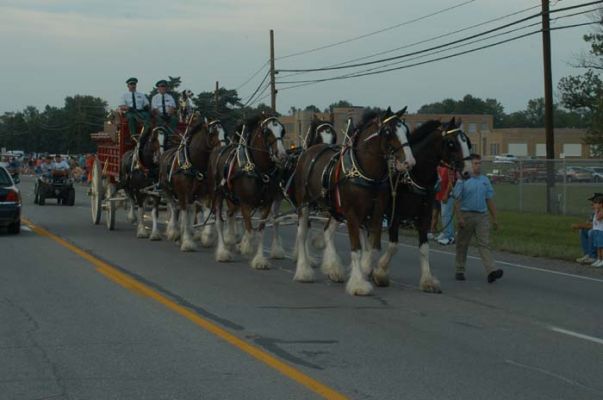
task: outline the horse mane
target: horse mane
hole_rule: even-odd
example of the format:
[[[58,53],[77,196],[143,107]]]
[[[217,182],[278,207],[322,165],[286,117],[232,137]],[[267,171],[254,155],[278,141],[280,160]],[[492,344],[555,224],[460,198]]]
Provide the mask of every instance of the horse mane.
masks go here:
[[[409,142],[411,146],[420,142],[424,139],[432,132],[443,124],[438,120],[429,120],[414,130],[409,137]]]
[[[372,121],[372,120],[376,118],[380,113],[374,110],[367,110],[362,116],[361,120],[358,125],[357,130],[360,131],[366,128]]]

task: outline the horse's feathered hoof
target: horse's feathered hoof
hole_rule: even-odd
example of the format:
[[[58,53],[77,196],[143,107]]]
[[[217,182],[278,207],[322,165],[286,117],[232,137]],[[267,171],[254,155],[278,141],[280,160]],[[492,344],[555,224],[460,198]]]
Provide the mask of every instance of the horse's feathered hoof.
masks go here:
[[[139,227],[137,230],[137,238],[142,239],[144,239],[149,238],[150,234],[148,233],[144,227]]]
[[[420,289],[424,292],[430,293],[434,293],[438,294],[443,292],[442,291],[440,287],[440,282],[435,278],[433,277],[420,281]]]
[[[196,251],[197,248],[195,242],[191,240],[183,240],[181,244],[180,249],[183,252],[191,252]]]
[[[263,256],[257,256],[252,259],[251,263],[251,267],[254,269],[261,270],[265,270],[270,268],[270,262]]]
[[[233,260],[233,256],[231,252],[226,248],[218,248],[215,254],[215,258],[217,262],[229,262]]]
[[[383,273],[379,273],[379,272],[380,271],[376,270],[372,272],[372,281],[379,287],[388,287],[390,284],[390,279],[388,274]]]
[[[346,285],[346,292],[351,295],[356,296],[364,296],[371,295],[373,291],[373,287],[370,282],[363,280],[355,279],[351,278]]]
[[[297,282],[307,283],[311,283],[314,282],[314,271],[311,269],[307,269],[303,270],[301,269],[297,269],[295,273],[293,280]]]
[[[154,232],[152,232],[149,238],[152,241],[158,241],[162,240],[162,237],[160,233],[156,231]]]
[[[273,244],[271,250],[270,257],[273,259],[283,259],[287,256],[283,248],[280,244]]]

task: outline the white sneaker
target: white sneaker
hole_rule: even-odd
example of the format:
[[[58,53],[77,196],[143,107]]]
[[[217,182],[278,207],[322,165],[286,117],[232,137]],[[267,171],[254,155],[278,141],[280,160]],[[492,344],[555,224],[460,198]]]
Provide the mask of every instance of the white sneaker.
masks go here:
[[[597,260],[590,265],[593,267],[594,267],[598,268],[603,267],[603,260]]]
[[[454,243],[454,239],[444,238],[437,240],[438,243],[442,245],[449,245]]]
[[[587,255],[583,255],[583,256],[576,259],[577,264],[578,263],[582,263],[585,262],[586,259],[590,257]],[[592,264],[592,261],[591,262]]]
[[[591,256],[586,256],[582,262],[582,264],[591,264],[597,261],[598,260],[590,257]]]

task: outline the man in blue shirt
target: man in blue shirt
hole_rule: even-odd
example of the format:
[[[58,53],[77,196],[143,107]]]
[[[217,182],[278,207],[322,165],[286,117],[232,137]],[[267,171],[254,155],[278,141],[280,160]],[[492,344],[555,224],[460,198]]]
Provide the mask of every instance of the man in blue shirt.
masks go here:
[[[497,230],[496,209],[493,201],[494,191],[488,178],[481,174],[481,158],[477,153],[471,156],[472,162],[472,174],[470,178],[465,180],[459,180],[454,187],[453,194],[455,201],[455,213],[457,220],[458,229],[456,242],[455,279],[460,280],[465,280],[465,268],[468,248],[472,237],[476,237],[479,253],[487,274],[487,282],[492,283],[503,276],[503,269],[495,269],[490,247],[490,220],[488,214],[489,212],[493,228]]]

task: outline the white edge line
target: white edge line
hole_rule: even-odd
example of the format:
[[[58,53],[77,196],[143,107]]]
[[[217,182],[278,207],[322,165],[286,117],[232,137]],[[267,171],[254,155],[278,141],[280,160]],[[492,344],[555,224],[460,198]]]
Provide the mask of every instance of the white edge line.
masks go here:
[[[551,270],[514,263],[503,261],[495,260],[496,263],[513,267],[530,270],[542,272],[568,277],[585,280],[594,282],[603,283],[603,279],[595,278]],[[456,253],[430,248],[430,252],[439,253],[454,256]],[[418,247],[410,245],[403,243],[399,243],[400,247],[401,246],[412,248],[416,248]],[[467,258],[475,260],[480,260],[480,258],[475,256],[468,255]],[[342,236],[348,236],[341,232],[335,232]],[[382,243],[386,243],[384,240]]]
[[[570,336],[585,340],[599,344],[603,345],[603,339],[587,335],[572,331],[557,327],[553,326],[549,326],[549,329],[552,331]]]

